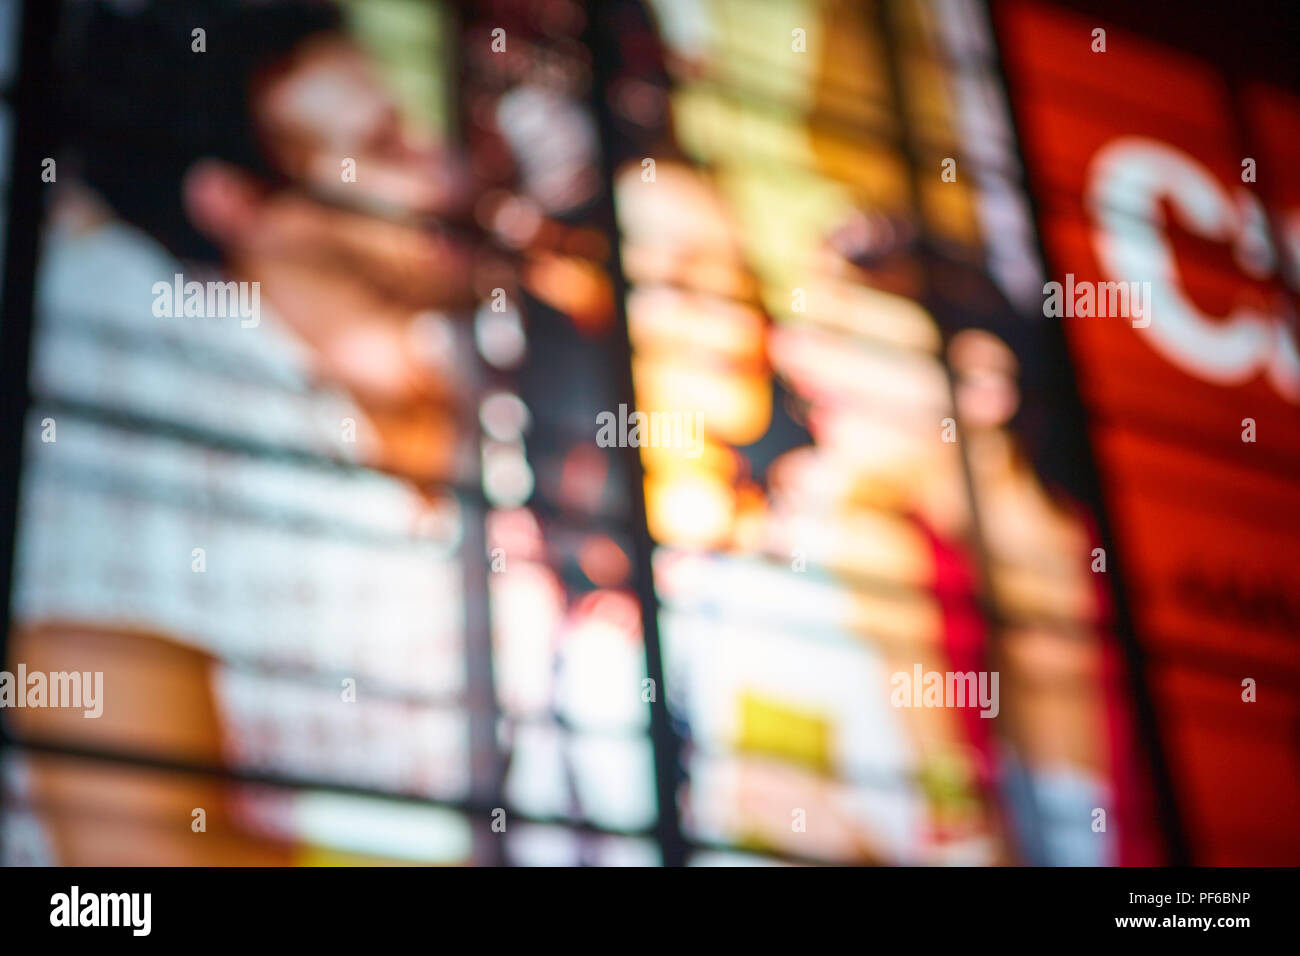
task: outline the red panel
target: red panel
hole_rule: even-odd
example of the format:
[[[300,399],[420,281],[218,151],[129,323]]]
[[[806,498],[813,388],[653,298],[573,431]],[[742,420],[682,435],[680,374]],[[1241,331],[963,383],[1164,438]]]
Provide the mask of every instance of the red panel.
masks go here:
[[[1003,53],[1055,280],[1072,273],[1076,281],[1149,280],[1175,290],[1192,308],[1169,317],[1168,299],[1158,299],[1151,329],[1135,328],[1127,318],[1061,318],[1076,366],[1139,634],[1152,662],[1150,679],[1177,792],[1184,805],[1196,860],[1205,864],[1300,862],[1300,451],[1300,390],[1288,382],[1286,303],[1280,270],[1251,255],[1246,213],[1257,200],[1279,224],[1296,223],[1300,251],[1300,186],[1291,172],[1300,164],[1300,100],[1260,86],[1243,92],[1241,118],[1215,67],[1085,17],[1027,2],[1008,2],[996,7]],[[1259,346],[1242,339],[1246,359],[1236,360],[1222,335],[1250,309],[1262,335]],[[1097,157],[1127,136],[1140,138],[1142,150],[1106,167]],[[1255,150],[1257,183],[1242,180],[1243,141]],[[1092,30],[1106,28],[1107,52],[1092,52]],[[1256,680],[1257,701],[1242,701],[1242,679]],[[1168,256],[1166,267],[1141,259],[1153,248]],[[1243,418],[1255,421],[1255,442],[1243,441]],[[1166,178],[1129,175],[1145,167],[1169,173]],[[1108,207],[1131,214],[1126,220],[1106,219]],[[1118,239],[1140,234],[1143,244],[1124,247]]]

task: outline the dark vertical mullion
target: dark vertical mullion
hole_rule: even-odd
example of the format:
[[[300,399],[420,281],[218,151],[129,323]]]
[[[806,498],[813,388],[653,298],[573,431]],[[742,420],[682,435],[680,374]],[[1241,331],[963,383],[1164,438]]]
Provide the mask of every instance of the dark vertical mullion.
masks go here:
[[[19,493],[23,459],[24,422],[30,401],[28,376],[35,287],[36,258],[47,187],[40,179],[42,158],[54,155],[56,98],[52,82],[54,38],[62,5],[51,0],[33,0],[22,5],[21,47],[16,68],[16,81],[9,101],[12,107],[12,131],[3,278],[0,293],[3,298],[3,314],[0,318],[0,582],[6,594],[5,612],[0,620],[0,667],[7,666],[9,631]],[[0,721],[0,760],[10,739],[4,724]]]
[[[492,507],[481,487],[482,434],[476,401],[462,402],[458,414],[458,428],[463,435],[473,436],[475,494],[456,494],[463,516],[459,555],[463,575],[465,676],[466,682],[465,706],[469,732],[470,800],[475,805],[505,810],[505,755],[500,748],[498,734],[500,715],[496,697],[488,558],[487,519]],[[464,49],[464,42],[450,42],[453,35],[460,41],[466,21],[457,5],[448,2],[442,6],[442,29],[438,63],[429,64],[431,70],[443,70],[447,136],[455,145],[463,145],[466,110],[459,96],[464,87],[465,67],[459,52]],[[477,813],[470,818],[475,864],[498,866],[506,864],[505,834],[492,830],[494,820]],[[481,392],[482,376],[472,376],[476,395]],[[510,832],[508,811],[505,832]]]
[[[504,762],[497,743],[498,716],[493,675],[492,639],[487,562],[486,522],[488,509],[480,503],[461,500],[464,530],[460,549],[465,607],[463,624],[466,683],[465,703],[469,730],[470,791],[473,804],[504,809]],[[505,859],[503,834],[491,831],[492,820],[475,817],[470,821],[474,833],[475,861],[488,865],[502,865]]]
[[[1077,386],[1076,371],[1061,320],[1050,322],[1045,340],[1051,353],[1046,357],[1056,372],[1052,380],[1062,383],[1058,393],[1060,420],[1082,452],[1080,459],[1082,485],[1091,514],[1096,522],[1100,543],[1108,557],[1110,588],[1114,604],[1114,628],[1123,652],[1136,719],[1138,742],[1146,758],[1157,805],[1157,822],[1164,841],[1169,865],[1184,866],[1191,862],[1182,818],[1164,751],[1156,710],[1149,686],[1149,670],[1145,651],[1137,638],[1121,554],[1116,545],[1100,474],[1091,446],[1088,414]],[[1003,66],[999,34],[989,12],[995,59],[988,68],[995,73],[1007,99],[1007,118],[1012,133],[1014,149],[1025,178],[1021,191],[1034,219],[1034,242],[1044,266],[1050,272],[1054,261],[1041,239],[1045,215],[1028,181],[1029,167],[1022,147],[1019,120],[1014,108],[1014,88]]]
[[[635,579],[640,608],[648,677],[653,682],[654,700],[650,703],[651,735],[654,757],[658,814],[656,833],[665,866],[680,866],[686,863],[686,844],[682,833],[676,793],[682,776],[681,743],[673,727],[668,707],[652,565],[653,545],[647,525],[643,468],[638,447],[618,448],[627,477]],[[584,41],[593,58],[591,101],[599,132],[602,187],[603,194],[597,223],[610,241],[611,257],[609,267],[614,290],[616,317],[609,358],[617,370],[617,401],[635,409],[631,350],[626,311],[627,282],[622,267],[613,191],[615,168],[613,144],[617,136],[606,95],[617,61],[616,42],[603,15],[602,4],[596,0],[585,4],[587,19]]]

